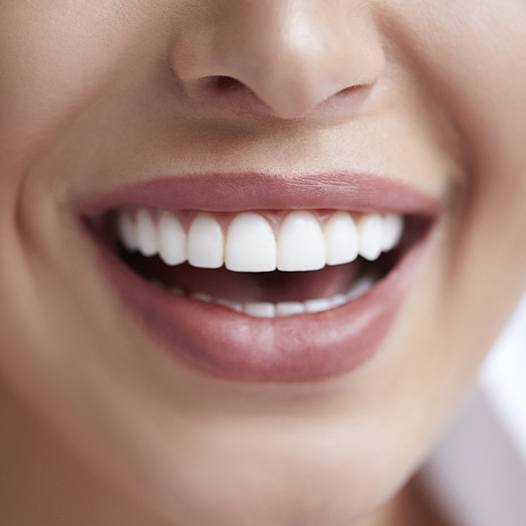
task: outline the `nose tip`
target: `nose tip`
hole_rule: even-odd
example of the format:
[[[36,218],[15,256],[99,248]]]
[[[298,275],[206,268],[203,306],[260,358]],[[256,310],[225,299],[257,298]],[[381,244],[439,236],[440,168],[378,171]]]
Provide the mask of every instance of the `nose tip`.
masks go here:
[[[385,57],[374,27],[362,11],[354,15],[348,12],[343,23],[342,13],[334,13],[335,9],[310,10],[300,3],[288,4],[288,0],[280,0],[290,8],[271,2],[250,2],[251,9],[245,9],[241,14],[233,13],[221,23],[205,26],[201,30],[178,40],[172,54],[172,67],[188,96],[207,106],[210,110],[226,108],[249,112],[256,108],[281,119],[305,118],[319,110],[322,103],[334,97],[345,96],[351,105],[357,99],[349,96],[371,88],[384,69]]]

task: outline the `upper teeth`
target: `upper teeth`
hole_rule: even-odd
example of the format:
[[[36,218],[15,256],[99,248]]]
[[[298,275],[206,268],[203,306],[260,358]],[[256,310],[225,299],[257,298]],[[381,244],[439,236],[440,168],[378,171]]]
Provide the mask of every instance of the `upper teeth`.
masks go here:
[[[167,265],[177,265],[187,261],[192,266],[204,268],[219,268],[224,264],[229,270],[241,272],[288,271],[303,271],[320,269],[327,265],[336,265],[351,262],[359,256],[371,261],[377,259],[381,253],[392,249],[399,243],[403,230],[403,220],[401,215],[372,213],[354,217],[348,212],[340,211],[334,212],[325,220],[321,220],[316,213],[303,210],[293,211],[287,214],[275,232],[263,214],[252,212],[236,213],[224,229],[213,214],[201,212],[194,216],[186,232],[180,219],[174,214],[166,211],[160,213],[144,208],[134,211],[121,211],[118,216],[119,236],[122,243],[129,250],[138,250],[145,256],[158,255]]]

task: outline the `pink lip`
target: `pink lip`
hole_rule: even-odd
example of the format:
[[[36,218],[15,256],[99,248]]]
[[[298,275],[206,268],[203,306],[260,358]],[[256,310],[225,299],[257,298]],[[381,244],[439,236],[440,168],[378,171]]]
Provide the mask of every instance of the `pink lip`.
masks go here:
[[[138,275],[99,242],[99,258],[110,284],[142,322],[147,331],[183,364],[212,376],[233,380],[264,382],[289,382],[316,381],[348,373],[373,357],[394,321],[420,261],[425,243],[426,236],[409,248],[391,272],[363,297],[328,312],[269,319],[252,318],[223,307],[173,295],[151,284]],[[286,178],[259,174],[226,174],[177,177],[127,186],[92,200],[82,200],[81,211],[84,216],[93,216],[118,207],[132,205],[168,209],[197,209],[215,211],[234,211],[250,209],[334,208],[354,210],[371,210],[421,215],[434,219],[441,207],[437,200],[399,182],[377,176],[348,173]]]
[[[436,215],[441,207],[438,200],[400,181],[362,172],[340,172],[327,174],[294,176],[280,176],[249,172],[245,173],[198,174],[164,178],[125,185],[99,197],[79,200],[79,208],[87,215],[99,214],[109,209],[124,206],[140,206],[170,210],[187,210],[226,211],[294,209],[345,209],[357,211],[372,211],[422,214],[429,216]]]

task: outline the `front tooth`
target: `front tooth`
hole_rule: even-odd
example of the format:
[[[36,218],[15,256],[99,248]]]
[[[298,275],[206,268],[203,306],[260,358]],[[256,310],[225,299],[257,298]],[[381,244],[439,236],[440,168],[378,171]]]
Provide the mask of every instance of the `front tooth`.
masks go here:
[[[201,213],[193,220],[188,234],[187,245],[187,254],[189,263],[193,266],[204,268],[218,268],[223,265],[224,243],[224,237],[221,227],[214,217],[207,213]]]
[[[123,211],[121,211],[118,216],[118,226],[119,238],[122,243],[127,250],[132,251],[136,250],[138,247],[138,241],[137,236],[136,225],[134,220],[130,213]]]
[[[150,212],[146,209],[140,209],[137,214],[136,219],[137,242],[140,252],[145,256],[152,256],[158,253],[158,249],[157,228]]]
[[[300,302],[281,302],[276,304],[276,316],[288,316],[292,315],[305,313],[305,307],[304,303]]]
[[[365,215],[358,221],[359,247],[359,252],[361,256],[370,261],[373,261],[377,259],[381,253],[383,242],[383,219],[379,214],[374,213]]]
[[[289,214],[282,223],[278,237],[278,259],[277,266],[279,270],[286,271],[304,271],[317,270],[323,268],[326,262],[325,245],[325,240],[319,222],[312,213],[304,211],[296,211]]]
[[[274,234],[267,220],[259,214],[252,212],[245,212],[237,215],[230,224],[228,231],[225,250],[225,262],[226,268],[232,271],[247,272],[262,272],[275,270],[277,263],[277,249]]]
[[[179,220],[172,214],[167,212],[163,212],[160,218],[158,227],[159,237],[159,255],[164,262],[169,265],[177,265],[186,261],[186,235]]]
[[[358,232],[355,223],[350,214],[343,212],[336,212],[327,222],[324,228],[327,256],[327,264],[332,265],[337,265],[351,262],[357,258],[359,249]]]
[[[384,228],[383,243],[382,245],[383,251],[388,251],[393,249],[397,245],[401,238],[403,231],[403,219],[401,216],[394,214],[388,214],[384,216]]]
[[[246,303],[243,309],[246,314],[255,317],[266,318],[270,318],[275,317],[276,313],[276,308],[273,303],[255,302],[253,303]]]

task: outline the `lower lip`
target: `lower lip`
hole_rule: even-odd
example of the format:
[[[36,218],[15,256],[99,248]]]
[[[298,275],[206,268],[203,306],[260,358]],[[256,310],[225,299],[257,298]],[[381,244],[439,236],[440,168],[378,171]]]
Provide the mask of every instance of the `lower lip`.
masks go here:
[[[237,381],[268,382],[314,382],[349,373],[372,358],[392,325],[409,289],[423,251],[424,240],[420,240],[410,248],[388,275],[381,280],[365,295],[340,307],[325,312],[267,319],[250,317],[221,306],[174,295],[150,283],[134,272],[105,247],[100,250],[102,265],[111,285],[143,323],[147,331],[182,364],[213,377]]]

